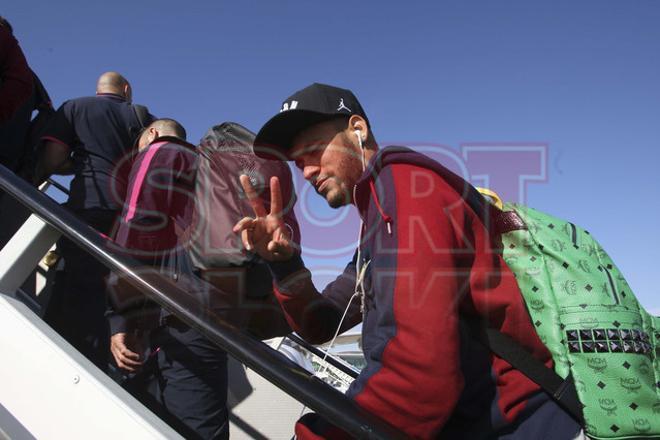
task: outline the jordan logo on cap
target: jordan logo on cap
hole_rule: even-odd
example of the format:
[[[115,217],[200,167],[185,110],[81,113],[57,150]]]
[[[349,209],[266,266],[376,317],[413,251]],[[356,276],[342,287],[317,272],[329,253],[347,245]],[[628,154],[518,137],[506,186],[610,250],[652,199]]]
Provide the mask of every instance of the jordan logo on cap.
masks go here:
[[[337,111],[345,110],[349,112],[349,113],[353,113],[352,112],[349,108],[345,106],[343,98],[341,98],[340,101],[339,105],[337,109]]]

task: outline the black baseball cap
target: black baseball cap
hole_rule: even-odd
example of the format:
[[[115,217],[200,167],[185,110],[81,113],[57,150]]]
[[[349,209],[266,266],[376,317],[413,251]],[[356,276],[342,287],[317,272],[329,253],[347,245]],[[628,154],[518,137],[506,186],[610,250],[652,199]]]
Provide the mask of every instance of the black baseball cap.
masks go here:
[[[319,83],[315,83],[296,92],[284,101],[278,114],[265,123],[256,136],[254,143],[255,154],[263,158],[279,160],[289,160],[287,153],[295,136],[303,130],[315,124],[342,116],[360,115],[369,123],[368,119],[361,105],[353,93],[349,90]]]

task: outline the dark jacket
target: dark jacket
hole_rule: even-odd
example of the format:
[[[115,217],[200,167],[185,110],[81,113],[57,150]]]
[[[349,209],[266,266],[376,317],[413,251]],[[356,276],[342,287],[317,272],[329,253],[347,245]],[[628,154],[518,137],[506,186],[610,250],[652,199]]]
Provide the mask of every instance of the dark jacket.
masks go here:
[[[53,117],[45,131],[42,139],[61,144],[71,150],[75,175],[72,181],[67,206],[75,210],[91,209],[120,210],[125,196],[126,176],[117,171],[133,159],[133,147],[143,123],[148,124],[154,118],[150,114],[147,121],[141,121],[133,105],[127,101],[124,97],[112,94],[100,94],[96,96],[73,99],[62,104]]]
[[[9,120],[20,107],[31,97],[33,89],[33,82],[32,73],[18,42],[8,29],[0,26],[0,124]]]
[[[29,130],[32,111],[35,107],[34,84],[33,75],[20,48],[16,39],[6,28],[0,26],[0,163],[15,172],[19,170],[24,158],[26,137]]]

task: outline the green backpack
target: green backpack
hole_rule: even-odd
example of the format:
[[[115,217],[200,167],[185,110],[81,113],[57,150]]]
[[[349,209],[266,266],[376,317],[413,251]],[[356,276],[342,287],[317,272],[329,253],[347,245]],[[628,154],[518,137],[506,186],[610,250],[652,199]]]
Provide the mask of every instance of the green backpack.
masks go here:
[[[537,333],[552,354],[556,374],[544,369],[557,379],[555,386],[543,387],[558,397],[567,383],[577,396],[575,408],[581,407],[581,420],[588,436],[599,439],[660,438],[660,318],[649,315],[639,303],[622,275],[608,255],[589,233],[573,224],[520,205],[504,204],[501,217],[495,221],[496,230],[501,234],[504,259],[515,275]],[[552,378],[543,378],[542,366],[531,372],[527,360],[518,361],[521,371],[537,382],[551,382]],[[527,357],[519,349],[511,348],[504,358]]]

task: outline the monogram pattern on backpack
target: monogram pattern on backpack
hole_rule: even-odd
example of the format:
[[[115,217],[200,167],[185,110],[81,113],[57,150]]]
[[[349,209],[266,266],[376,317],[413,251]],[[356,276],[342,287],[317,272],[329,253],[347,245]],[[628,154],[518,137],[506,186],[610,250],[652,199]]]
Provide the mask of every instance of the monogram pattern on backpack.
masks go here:
[[[523,219],[528,229],[509,232],[502,235],[503,257],[515,275],[537,333],[552,354],[556,371],[562,378],[572,374],[583,409],[586,432],[591,437],[601,439],[646,438],[660,438],[660,365],[659,361],[660,319],[649,315],[640,305],[625,279],[610,257],[588,232],[573,224],[520,205],[504,204],[504,211],[515,211]]]

